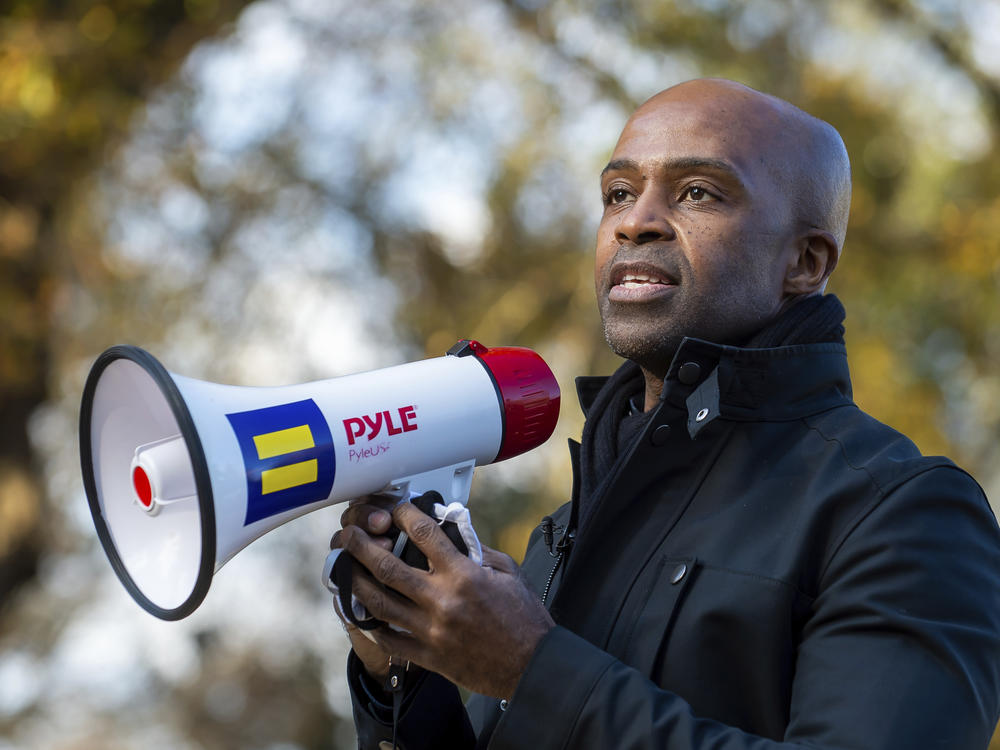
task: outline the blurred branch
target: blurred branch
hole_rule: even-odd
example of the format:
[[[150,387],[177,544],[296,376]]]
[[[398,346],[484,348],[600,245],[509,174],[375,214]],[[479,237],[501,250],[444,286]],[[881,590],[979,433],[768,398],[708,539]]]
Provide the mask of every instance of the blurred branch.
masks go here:
[[[93,281],[106,276],[93,235],[95,227],[82,225],[86,211],[75,212],[84,180],[126,134],[133,114],[153,87],[171,77],[197,41],[218,32],[235,17],[247,0],[221,0],[217,2],[72,4],[51,0],[44,2],[7,2],[0,28],[0,300],[0,487],[0,520],[12,517],[23,519],[17,526],[7,525],[0,540],[0,606],[12,592],[34,576],[41,547],[44,492],[28,441],[28,422],[37,407],[46,401],[56,380],[51,349],[53,309],[70,280],[81,276]],[[15,467],[21,474],[5,473],[4,466]]]
[[[515,0],[500,0],[502,4],[516,21],[518,27],[533,36],[568,63],[585,70],[605,95],[623,106],[626,110],[630,110],[638,104],[628,93],[617,78],[596,66],[591,60],[584,56],[568,53],[560,43],[555,33],[550,16],[543,9],[533,10],[527,9]]]
[[[907,0],[874,0],[872,6],[880,11],[886,18],[904,21],[930,42],[946,61],[963,72],[978,89],[986,101],[994,128],[1000,127],[1000,83],[977,66],[969,52],[967,39],[949,33],[935,24],[929,16]]]

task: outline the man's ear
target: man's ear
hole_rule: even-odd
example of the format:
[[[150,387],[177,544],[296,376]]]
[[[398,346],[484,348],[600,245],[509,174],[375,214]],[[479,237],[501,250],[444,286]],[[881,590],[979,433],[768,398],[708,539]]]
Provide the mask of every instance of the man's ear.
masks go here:
[[[783,285],[783,293],[787,296],[794,296],[817,293],[823,290],[839,259],[840,249],[835,237],[832,233],[818,229],[810,229],[807,233],[799,237],[786,269]]]

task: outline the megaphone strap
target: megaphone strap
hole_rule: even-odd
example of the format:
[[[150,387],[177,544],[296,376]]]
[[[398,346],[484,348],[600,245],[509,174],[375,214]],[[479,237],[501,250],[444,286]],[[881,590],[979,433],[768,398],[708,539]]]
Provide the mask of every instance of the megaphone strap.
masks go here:
[[[433,507],[433,514],[439,521],[442,526],[449,522],[455,524],[459,534],[466,547],[469,558],[478,565],[482,566],[482,549],[480,541],[472,525],[470,513],[467,507],[459,502],[453,502],[446,506],[436,502]]]
[[[377,628],[381,623],[368,613],[363,604],[352,595],[352,566],[353,558],[348,554],[338,549],[331,552],[329,556],[334,558],[329,575],[329,580],[333,583],[332,587],[328,586],[335,593],[339,612],[356,626],[363,630],[369,630]]]
[[[401,663],[393,661],[393,657],[389,656],[389,671],[384,686],[385,691],[391,694],[392,698],[392,750],[397,750],[397,733],[404,693],[406,672],[409,668],[409,662]]]

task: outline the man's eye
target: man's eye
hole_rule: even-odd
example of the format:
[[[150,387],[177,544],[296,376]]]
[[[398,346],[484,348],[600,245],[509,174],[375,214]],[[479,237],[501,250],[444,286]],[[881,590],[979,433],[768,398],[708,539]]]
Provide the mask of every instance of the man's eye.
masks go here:
[[[692,186],[686,189],[682,197],[694,202],[707,202],[715,197],[704,188],[699,186]]]
[[[612,205],[621,203],[628,199],[629,193],[627,190],[620,188],[609,190],[606,196],[605,200],[607,204]]]

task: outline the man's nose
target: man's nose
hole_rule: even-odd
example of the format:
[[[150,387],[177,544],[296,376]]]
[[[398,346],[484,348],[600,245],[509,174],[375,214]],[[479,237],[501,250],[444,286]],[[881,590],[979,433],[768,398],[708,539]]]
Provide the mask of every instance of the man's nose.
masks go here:
[[[636,244],[675,239],[676,233],[669,219],[669,211],[666,198],[654,189],[646,189],[636,200],[622,219],[616,230],[616,239],[620,242],[629,242]]]

